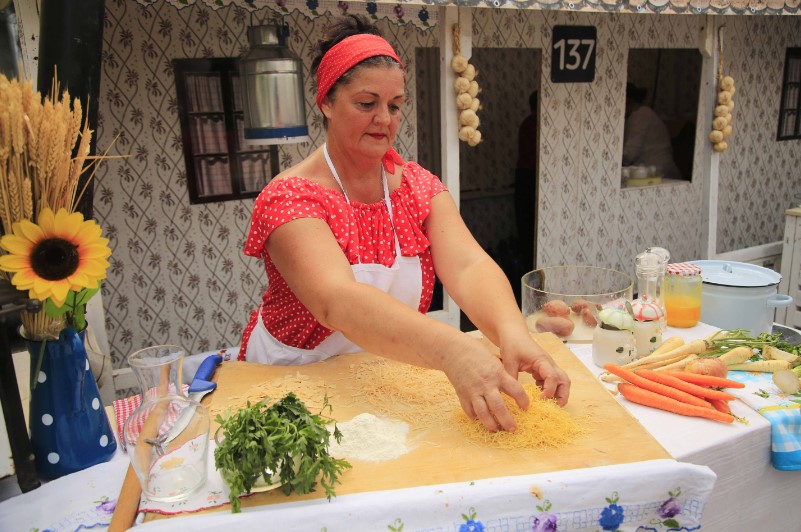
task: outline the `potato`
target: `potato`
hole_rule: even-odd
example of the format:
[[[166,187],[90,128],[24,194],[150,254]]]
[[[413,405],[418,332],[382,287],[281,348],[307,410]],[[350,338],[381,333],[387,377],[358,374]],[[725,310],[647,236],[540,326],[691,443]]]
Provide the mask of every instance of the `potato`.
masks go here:
[[[597,324],[597,319],[594,313],[590,307],[585,307],[580,313],[582,320],[584,324],[590,327],[595,327]]]
[[[577,299],[572,302],[570,309],[577,314],[581,314],[582,311],[586,308],[600,310],[600,305],[584,299]]]
[[[542,311],[546,313],[549,317],[553,317],[557,316],[561,317],[565,317],[569,316],[570,312],[570,308],[564,301],[560,300],[552,300],[545,303],[542,307]]]
[[[561,337],[568,337],[573,332],[574,324],[570,319],[562,317],[544,317],[537,320],[535,324],[536,330],[541,333],[546,332],[551,332]]]

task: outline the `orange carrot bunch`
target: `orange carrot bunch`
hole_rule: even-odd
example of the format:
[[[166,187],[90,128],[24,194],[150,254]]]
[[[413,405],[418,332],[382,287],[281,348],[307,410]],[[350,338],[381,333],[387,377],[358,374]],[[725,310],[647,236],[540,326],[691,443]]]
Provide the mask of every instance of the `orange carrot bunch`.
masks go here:
[[[618,390],[627,400],[643,405],[687,416],[701,417],[731,424],[735,420],[727,403],[736,397],[718,388],[741,388],[745,386],[740,383],[729,379],[677,371],[658,372],[646,369],[630,370],[617,365],[607,364],[604,369],[626,381],[618,384]]]

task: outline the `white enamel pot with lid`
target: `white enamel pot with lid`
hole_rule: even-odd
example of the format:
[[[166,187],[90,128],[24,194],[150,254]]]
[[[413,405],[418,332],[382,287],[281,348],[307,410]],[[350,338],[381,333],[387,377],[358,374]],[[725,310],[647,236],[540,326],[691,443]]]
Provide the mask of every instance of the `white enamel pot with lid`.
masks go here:
[[[753,336],[771,332],[776,308],[789,306],[793,301],[792,297],[778,293],[778,286],[782,277],[778,272],[752,264],[719,260],[690,261],[701,268],[702,286],[701,321],[722,329],[747,329]]]

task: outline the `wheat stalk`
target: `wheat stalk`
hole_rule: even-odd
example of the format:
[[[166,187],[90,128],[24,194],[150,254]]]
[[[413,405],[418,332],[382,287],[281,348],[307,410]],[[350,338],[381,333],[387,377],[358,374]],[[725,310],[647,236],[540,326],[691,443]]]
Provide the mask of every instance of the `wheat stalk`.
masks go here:
[[[15,223],[25,219],[36,222],[41,211],[46,207],[56,211],[61,207],[72,213],[96,173],[99,163],[108,158],[111,145],[101,156],[92,156],[90,152],[92,132],[80,100],[71,98],[67,90],[60,94],[57,76],[53,81],[49,94],[44,97],[34,89],[31,80],[21,82],[0,74],[0,221],[4,232],[9,232]],[[63,325],[63,320],[50,318],[42,311],[34,314],[22,312],[21,317],[26,337],[32,339],[56,338]],[[3,277],[10,278],[8,274],[2,273]]]

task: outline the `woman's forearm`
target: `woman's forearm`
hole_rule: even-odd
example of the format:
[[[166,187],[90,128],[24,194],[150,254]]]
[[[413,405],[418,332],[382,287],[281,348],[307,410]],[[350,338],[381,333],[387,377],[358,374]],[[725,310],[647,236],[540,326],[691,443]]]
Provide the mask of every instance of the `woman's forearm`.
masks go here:
[[[341,332],[350,340],[366,350],[386,357],[427,368],[444,369],[447,364],[447,358],[456,354],[472,340],[455,328],[425,315],[401,303],[388,294],[364,284],[353,282],[341,287],[326,306],[324,314],[319,317],[320,322],[327,327]]]
[[[456,284],[449,293],[481,332],[496,345],[501,346],[504,338],[510,335],[529,334],[510,285],[504,273],[490,257],[486,258],[475,262],[463,271]]]

